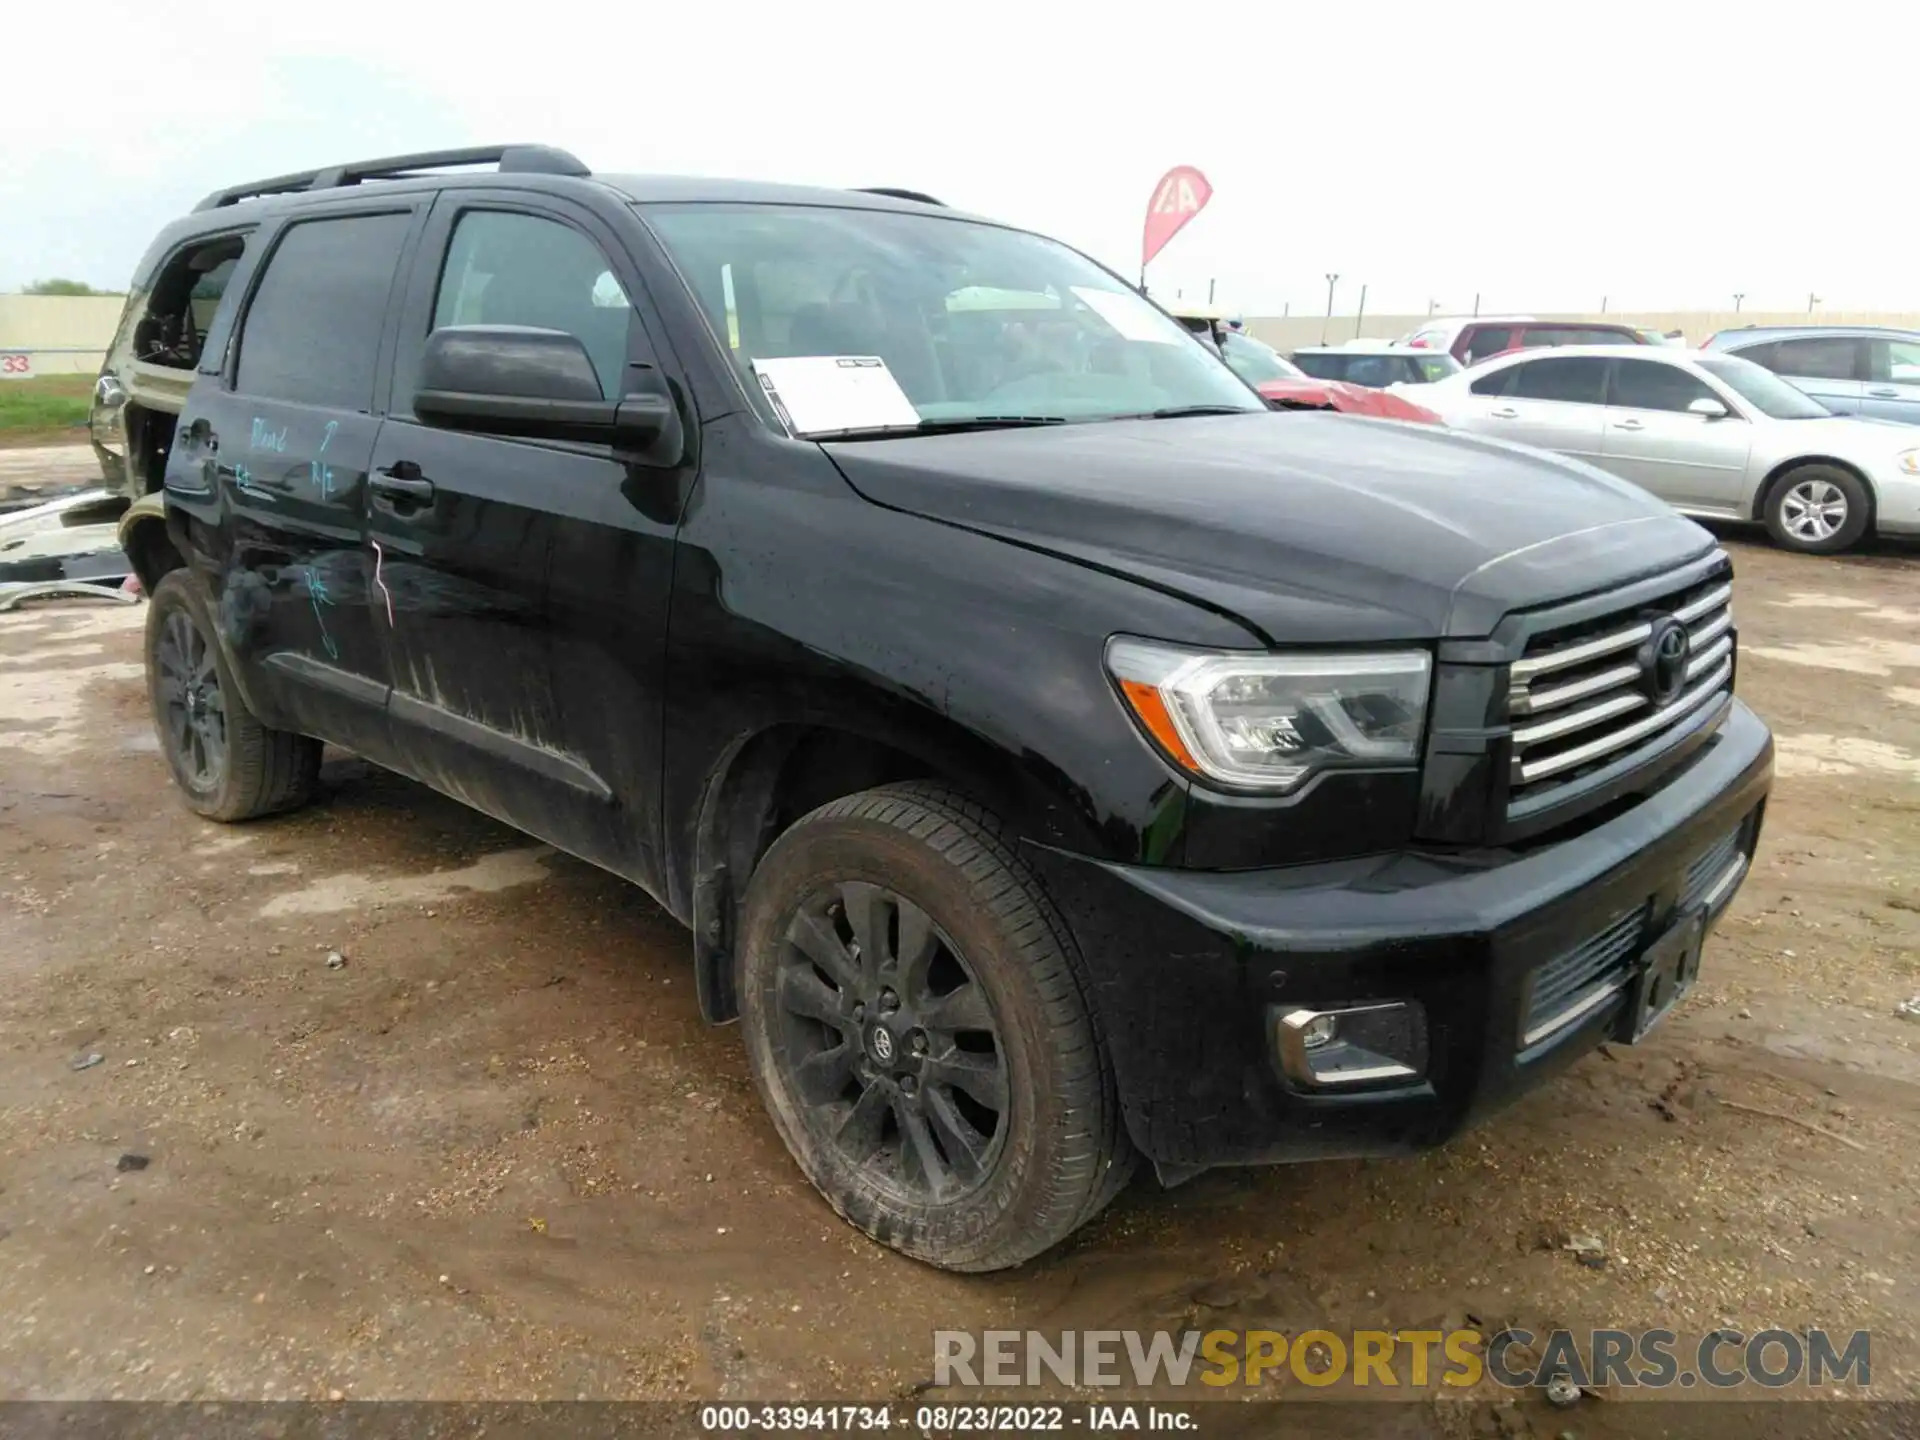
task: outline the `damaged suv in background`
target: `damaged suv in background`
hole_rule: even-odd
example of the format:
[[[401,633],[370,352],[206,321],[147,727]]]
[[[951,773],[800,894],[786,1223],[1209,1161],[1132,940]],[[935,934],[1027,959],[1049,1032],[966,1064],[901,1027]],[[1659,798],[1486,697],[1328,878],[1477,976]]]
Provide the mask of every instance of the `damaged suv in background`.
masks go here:
[[[157,239],[115,361],[126,485],[164,481],[160,526],[131,547],[149,592],[147,684],[166,763],[196,813],[237,822],[308,802],[325,742],[354,751],[635,882],[689,928],[695,992],[706,1019],[737,1023],[773,1127],[836,1211],[886,1245],[953,1270],[992,1271],[1037,1256],[1101,1212],[1145,1156],[1169,1184],[1211,1166],[1383,1154],[1436,1144],[1607,1040],[1639,1040],[1694,984],[1705,936],[1747,874],[1771,781],[1770,733],[1736,697],[1731,563],[1709,534],[1638,489],[1586,466],[1440,428],[1270,408],[1211,351],[1117,276],[1061,244],[908,194],[593,173],[564,151],[510,146],[340,166],[221,191]],[[191,297],[240,248],[210,316]]]
[[[210,326],[246,243],[251,226],[207,235],[159,256],[150,254],[140,267],[96,385],[89,423],[89,440],[100,463],[106,489],[130,503],[119,518],[119,543],[137,572],[141,571],[139,548],[164,543],[160,486],[181,409],[193,384]]]

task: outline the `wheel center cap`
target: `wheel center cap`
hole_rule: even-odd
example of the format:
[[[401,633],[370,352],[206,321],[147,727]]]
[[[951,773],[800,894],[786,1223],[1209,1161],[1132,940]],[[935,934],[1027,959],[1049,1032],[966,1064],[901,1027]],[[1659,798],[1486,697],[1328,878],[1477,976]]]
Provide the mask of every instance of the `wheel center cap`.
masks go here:
[[[898,1045],[893,1035],[884,1025],[875,1025],[868,1032],[868,1047],[875,1060],[883,1064],[891,1064],[898,1052]]]

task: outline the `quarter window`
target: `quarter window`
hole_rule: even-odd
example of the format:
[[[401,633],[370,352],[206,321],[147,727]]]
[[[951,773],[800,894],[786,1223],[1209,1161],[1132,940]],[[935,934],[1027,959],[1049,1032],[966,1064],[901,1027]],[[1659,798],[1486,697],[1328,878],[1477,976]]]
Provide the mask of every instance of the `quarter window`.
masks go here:
[[[411,218],[407,213],[394,213],[302,222],[289,228],[274,251],[246,317],[240,347],[237,387],[244,394],[346,410],[371,410],[378,346],[397,263]]]

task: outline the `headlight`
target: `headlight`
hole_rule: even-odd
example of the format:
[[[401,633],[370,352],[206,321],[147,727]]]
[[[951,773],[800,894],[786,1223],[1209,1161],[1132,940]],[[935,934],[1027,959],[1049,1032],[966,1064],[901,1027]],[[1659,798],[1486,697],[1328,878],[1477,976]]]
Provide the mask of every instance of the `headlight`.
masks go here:
[[[1199,652],[1121,636],[1108,644],[1107,663],[1132,711],[1169,757],[1190,773],[1227,786],[1285,793],[1323,770],[1401,766],[1417,761],[1430,684],[1431,659],[1424,651],[1282,655],[1251,652]]]
[[[1911,476],[1920,477],[1920,448],[1903,451],[1895,457],[1896,466],[1904,473]]]

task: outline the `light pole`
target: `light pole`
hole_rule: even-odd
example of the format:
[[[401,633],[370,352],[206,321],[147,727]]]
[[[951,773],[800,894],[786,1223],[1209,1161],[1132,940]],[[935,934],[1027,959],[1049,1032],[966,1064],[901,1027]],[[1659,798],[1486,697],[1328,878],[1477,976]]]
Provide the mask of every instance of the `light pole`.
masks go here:
[[[1436,313],[1441,301],[1437,299],[1430,299],[1427,313],[1430,318]]]
[[[1820,301],[1820,297],[1810,291],[1809,297],[1808,314],[1812,315],[1816,306]]]
[[[1356,340],[1360,338],[1364,317],[1367,292],[1367,285],[1363,283],[1357,314],[1354,336]]]
[[[1330,272],[1325,275],[1328,285],[1328,300],[1321,338],[1321,344],[1326,344],[1334,300],[1335,287],[1339,278],[1338,272]]]
[[[1744,292],[1736,292],[1732,295],[1735,302],[1735,314],[1740,313],[1742,303],[1744,299]]]

